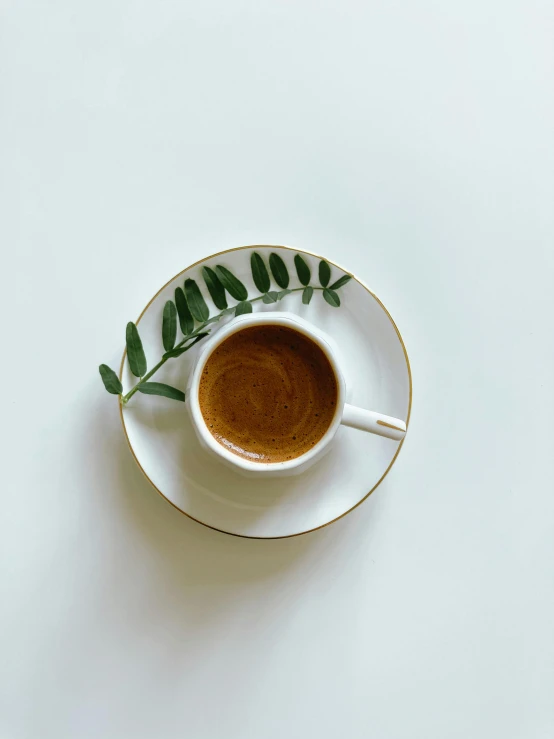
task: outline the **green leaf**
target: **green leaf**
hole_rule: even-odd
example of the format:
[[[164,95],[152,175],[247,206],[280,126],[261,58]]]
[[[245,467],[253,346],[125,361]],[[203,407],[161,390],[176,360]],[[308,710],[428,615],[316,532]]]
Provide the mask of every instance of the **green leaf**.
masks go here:
[[[309,266],[299,253],[294,256],[294,261],[299,281],[302,285],[306,286],[309,284],[311,277],[311,271]]]
[[[278,299],[280,300],[292,292],[290,289],[285,289],[278,292]]]
[[[177,314],[176,307],[173,301],[169,300],[165,304],[163,312],[162,325],[162,338],[164,349],[169,352],[174,347],[176,338],[177,328]]]
[[[129,364],[131,371],[136,377],[142,377],[147,372],[147,362],[137,327],[133,322],[128,322],[126,330],[126,345]]]
[[[251,256],[251,268],[253,279],[257,289],[262,293],[268,292],[270,288],[270,278],[265,264],[261,256],[254,251]]]
[[[184,285],[184,290],[188,306],[193,317],[200,322],[206,321],[209,317],[209,311],[208,307],[196,282],[191,279],[186,279]]]
[[[226,309],[228,306],[224,288],[216,273],[210,268],[205,266],[202,271],[205,282],[213,301],[215,305],[220,311]]]
[[[353,278],[349,275],[344,275],[336,281],[331,285],[329,289],[334,290],[336,290],[343,286]]]
[[[187,304],[184,292],[181,287],[177,287],[175,291],[175,301],[181,329],[182,333],[185,335],[192,333],[194,326],[194,319]]]
[[[99,371],[105,388],[109,393],[118,395],[122,393],[122,385],[117,375],[110,367],[105,364],[101,364],[99,367]]]
[[[338,294],[333,290],[329,288],[325,288],[323,291],[323,296],[327,303],[333,307],[340,307],[340,299]]]
[[[187,351],[190,347],[178,347],[164,353],[163,358],[165,359],[176,358],[180,356]]]
[[[314,291],[313,287],[309,286],[308,286],[306,287],[305,287],[302,293],[302,303],[306,305],[308,305],[310,302],[312,298]]]
[[[180,401],[185,401],[185,393],[178,389],[164,383],[154,382],[145,382],[138,387],[138,391],[144,394],[161,396]]]
[[[319,280],[322,287],[326,287],[328,286],[331,274],[331,270],[329,265],[325,260],[321,260],[319,264]]]
[[[275,303],[277,302],[279,298],[279,294],[275,291],[270,291],[263,296],[262,302],[265,304],[270,304]]]
[[[225,289],[226,289],[233,298],[239,301],[243,301],[247,299],[248,293],[246,288],[241,281],[236,278],[228,269],[219,265],[216,268],[216,272]]]
[[[248,301],[243,301],[238,303],[235,309],[235,316],[252,313],[252,304]]]
[[[289,276],[287,268],[281,257],[275,253],[271,253],[269,259],[270,268],[277,285],[283,289],[288,287],[289,283]]]
[[[163,355],[163,359],[176,358],[180,356],[191,348],[202,339],[210,333],[207,331],[197,335],[190,344],[181,347],[177,347],[167,352]]]

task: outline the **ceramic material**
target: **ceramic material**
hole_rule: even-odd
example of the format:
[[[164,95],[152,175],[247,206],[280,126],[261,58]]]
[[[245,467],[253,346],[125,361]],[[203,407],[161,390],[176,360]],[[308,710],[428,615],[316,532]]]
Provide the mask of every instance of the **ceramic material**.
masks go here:
[[[135,459],[158,492],[186,515],[212,528],[238,536],[268,538],[293,536],[324,526],[351,511],[378,486],[397,458],[402,442],[340,426],[327,454],[302,474],[272,479],[249,479],[213,459],[200,443],[183,404],[160,397],[137,394],[121,412],[123,427]],[[317,292],[308,306],[301,303],[301,293],[289,294],[279,302],[279,308],[306,320],[332,339],[340,355],[341,367],[346,379],[344,420],[353,427],[362,423],[349,406],[372,408],[408,424],[411,404],[411,376],[407,354],[399,333],[390,315],[379,299],[355,277],[340,290],[341,308],[330,307]],[[190,277],[201,281],[202,266],[225,265],[245,284],[251,294],[257,294],[250,272],[251,251],[258,251],[267,262],[271,252],[277,252],[288,266],[292,282],[296,280],[293,259],[300,252],[316,276],[320,257],[301,250],[280,246],[252,246],[230,250],[207,258],[183,271],[164,286],[148,304],[137,321],[147,356],[153,360],[163,353],[160,328],[164,302],[174,296],[174,290]],[[155,379],[184,389],[202,348],[202,342],[180,358],[166,363]],[[121,378],[126,391],[135,383],[123,356]],[[253,310],[263,313],[272,312],[272,307],[258,302]],[[331,262],[333,281],[346,272]],[[228,320],[214,325],[213,334],[225,330]],[[217,312],[206,293],[207,301],[213,315]]]
[[[405,421],[350,405],[345,403],[346,387],[337,345],[323,332],[314,325],[292,313],[273,312],[242,315],[233,319],[205,343],[191,372],[187,390],[187,405],[196,434],[202,446],[219,461],[247,476],[254,477],[276,477],[302,473],[308,469],[328,451],[341,423],[365,431],[398,441],[404,437],[406,429]],[[238,331],[253,325],[278,325],[288,327],[308,337],[321,348],[332,366],[337,382],[337,399],[335,415],[326,433],[310,451],[291,460],[274,463],[264,463],[247,460],[227,449],[215,439],[206,426],[200,407],[198,396],[200,381],[205,364],[212,353],[222,342]]]

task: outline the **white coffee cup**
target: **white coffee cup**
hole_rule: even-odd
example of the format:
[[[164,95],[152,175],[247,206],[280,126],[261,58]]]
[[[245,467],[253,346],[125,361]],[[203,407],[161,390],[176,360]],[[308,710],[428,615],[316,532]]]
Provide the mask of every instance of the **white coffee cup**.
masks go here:
[[[339,352],[333,341],[315,326],[294,314],[283,312],[266,312],[249,314],[236,317],[205,342],[190,375],[187,392],[187,404],[195,431],[202,446],[224,463],[242,473],[253,476],[274,476],[295,474],[303,471],[319,459],[327,451],[341,424],[372,433],[398,441],[403,439],[406,432],[406,424],[402,420],[351,405],[345,402],[346,387],[343,373],[340,367]],[[217,346],[234,333],[252,325],[275,325],[288,327],[310,338],[326,355],[336,376],[337,384],[337,400],[335,414],[326,432],[313,448],[293,459],[280,462],[266,463],[249,460],[234,453],[218,442],[209,431],[201,411],[199,401],[199,384],[206,361]]]

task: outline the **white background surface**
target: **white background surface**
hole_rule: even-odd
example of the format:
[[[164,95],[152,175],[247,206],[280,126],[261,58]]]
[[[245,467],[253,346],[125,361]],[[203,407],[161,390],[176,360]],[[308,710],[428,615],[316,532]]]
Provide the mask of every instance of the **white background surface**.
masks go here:
[[[8,2],[1,7],[1,161],[2,438],[0,738],[7,739],[123,738],[272,739],[291,737],[410,739],[549,739],[554,735],[553,256],[553,8],[549,1],[284,2]],[[231,538],[203,528],[176,512],[149,487],[125,447],[114,400],[101,389],[98,362],[119,363],[125,327],[166,279],[209,252],[255,242],[293,244],[328,255],[361,276],[388,305],[406,341],[414,374],[414,405],[409,437],[391,475],[360,509],[323,531],[293,540],[262,542]]]

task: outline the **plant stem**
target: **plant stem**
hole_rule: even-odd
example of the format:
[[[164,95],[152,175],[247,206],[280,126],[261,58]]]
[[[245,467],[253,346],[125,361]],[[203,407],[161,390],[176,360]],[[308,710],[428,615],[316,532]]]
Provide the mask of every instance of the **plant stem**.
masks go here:
[[[151,370],[144,375],[128,393],[120,396],[120,403],[125,406],[131,398],[139,389],[141,385],[149,380],[171,357],[164,356]],[[183,347],[187,342],[196,338],[200,333],[204,332],[207,326],[220,320],[225,314],[230,315],[226,309],[198,326],[194,331],[183,338],[180,342],[175,345],[174,350]],[[254,303],[264,299],[264,294],[245,302]],[[303,291],[305,286],[290,289],[290,293]],[[186,349],[192,348],[196,341],[193,341]],[[314,287],[313,290],[323,290],[323,287]]]
[[[121,395],[121,402],[124,406],[138,390],[141,385],[149,380],[171,357],[166,357],[164,356],[151,370],[142,377],[139,380],[133,388],[125,395]],[[175,349],[180,348],[188,341],[195,338],[206,324],[201,324],[203,325],[185,337],[182,341],[175,345]],[[187,349],[192,347],[197,342],[193,342]]]

